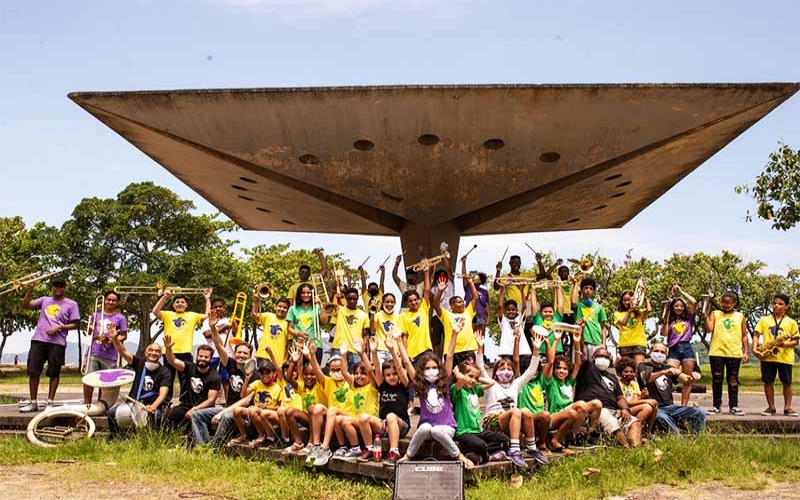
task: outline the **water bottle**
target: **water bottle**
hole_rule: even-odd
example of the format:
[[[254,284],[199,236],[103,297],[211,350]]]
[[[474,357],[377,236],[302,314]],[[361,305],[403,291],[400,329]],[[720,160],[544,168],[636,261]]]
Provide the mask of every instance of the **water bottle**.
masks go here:
[[[373,442],[372,453],[372,457],[374,461],[378,462],[382,460],[382,443],[379,434],[375,434]]]

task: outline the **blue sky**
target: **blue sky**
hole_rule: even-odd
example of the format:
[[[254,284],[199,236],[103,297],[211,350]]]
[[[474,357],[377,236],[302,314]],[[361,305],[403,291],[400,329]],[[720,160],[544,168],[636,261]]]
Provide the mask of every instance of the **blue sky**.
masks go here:
[[[30,223],[41,220],[60,226],[83,196],[112,197],[131,182],[150,180],[171,188],[209,213],[213,208],[163,169],[67,99],[70,91],[439,83],[521,83],[724,82],[800,81],[800,67],[796,63],[800,34],[796,28],[800,8],[796,2],[711,1],[687,3],[558,1],[540,2],[381,0],[216,0],[44,1],[8,0],[0,3],[0,106],[0,145],[3,151],[0,214],[21,215]],[[780,140],[800,147],[800,97],[794,97],[695,171],[621,230],[521,235],[506,239],[486,237],[464,239],[462,248],[478,243],[470,266],[490,270],[508,244],[529,263],[532,256],[523,243],[566,257],[596,250],[620,259],[632,247],[634,256],[661,258],[674,252],[718,252],[724,248],[765,262],[778,273],[800,265],[798,231],[774,232],[766,222],[745,223],[744,215],[754,202],[733,192],[736,185],[753,179]],[[235,236],[247,245],[287,242],[300,247],[324,246],[329,252],[344,252],[357,264],[369,254],[371,272],[386,255],[400,251],[397,239],[330,235],[240,232]]]

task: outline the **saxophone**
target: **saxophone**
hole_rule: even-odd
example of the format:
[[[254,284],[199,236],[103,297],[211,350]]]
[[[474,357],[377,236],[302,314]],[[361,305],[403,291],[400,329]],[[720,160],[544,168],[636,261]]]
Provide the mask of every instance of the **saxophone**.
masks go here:
[[[790,335],[786,333],[781,333],[770,341],[765,343],[760,346],[759,352],[763,355],[770,354],[774,356],[777,356],[781,348],[777,345],[783,342],[790,341],[791,339]]]

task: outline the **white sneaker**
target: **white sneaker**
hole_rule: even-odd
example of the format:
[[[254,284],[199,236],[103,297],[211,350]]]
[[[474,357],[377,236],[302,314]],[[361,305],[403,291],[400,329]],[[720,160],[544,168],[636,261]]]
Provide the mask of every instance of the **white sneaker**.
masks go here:
[[[39,411],[38,402],[34,400],[32,401],[31,401],[26,405],[19,408],[20,413],[28,413],[35,412]]]

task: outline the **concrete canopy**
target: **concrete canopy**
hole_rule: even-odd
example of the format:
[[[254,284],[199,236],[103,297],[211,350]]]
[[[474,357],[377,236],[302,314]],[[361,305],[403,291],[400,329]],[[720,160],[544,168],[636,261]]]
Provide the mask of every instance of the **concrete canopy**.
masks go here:
[[[487,85],[290,88],[71,93],[70,98],[191,187],[245,229],[403,236],[404,248],[422,247],[426,255],[438,253],[438,242],[447,239],[457,246],[458,236],[621,227],[699,165],[800,89],[796,83],[760,83],[756,84],[580,85]]]

